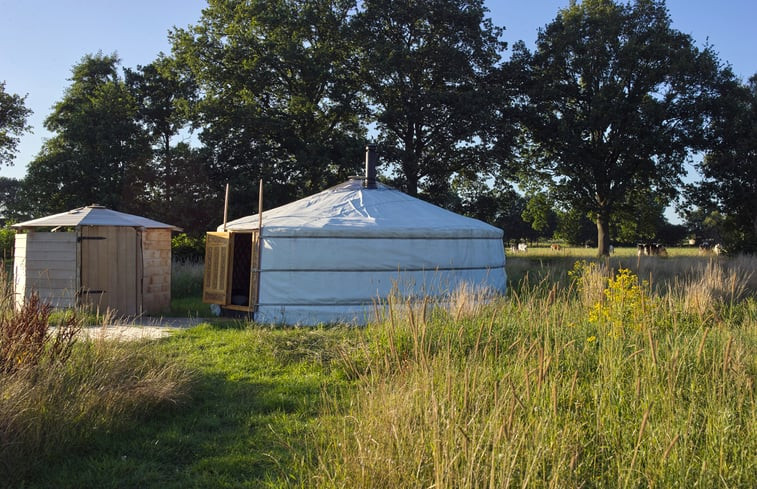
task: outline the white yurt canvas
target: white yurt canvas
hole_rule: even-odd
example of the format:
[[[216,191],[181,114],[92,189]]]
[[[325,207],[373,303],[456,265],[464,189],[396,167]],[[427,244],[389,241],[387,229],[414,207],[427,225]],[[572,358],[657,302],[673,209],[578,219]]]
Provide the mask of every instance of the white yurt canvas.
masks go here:
[[[259,214],[231,221],[207,236],[204,300],[228,309],[248,312],[258,322],[309,325],[334,322],[362,324],[374,317],[375,305],[394,292],[402,297],[437,298],[454,291],[463,284],[503,294],[506,286],[505,261],[501,230],[478,220],[456,214],[379,183],[366,184],[360,177],[308,197],[262,213],[262,229]]]

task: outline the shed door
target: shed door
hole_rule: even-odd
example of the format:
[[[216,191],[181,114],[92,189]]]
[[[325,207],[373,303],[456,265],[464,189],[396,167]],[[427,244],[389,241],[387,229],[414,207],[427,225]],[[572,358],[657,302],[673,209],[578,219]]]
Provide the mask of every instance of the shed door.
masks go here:
[[[232,245],[230,238],[230,233],[224,232],[208,232],[206,235],[206,244],[204,268],[203,295],[203,302],[222,305],[230,304],[230,297],[229,276],[228,272],[230,257],[233,250],[231,249]]]
[[[141,239],[136,229],[128,227],[106,226],[87,226],[80,228],[80,304],[89,305],[103,312],[108,309],[115,310],[118,315],[135,315],[141,313],[142,260],[141,255]]]

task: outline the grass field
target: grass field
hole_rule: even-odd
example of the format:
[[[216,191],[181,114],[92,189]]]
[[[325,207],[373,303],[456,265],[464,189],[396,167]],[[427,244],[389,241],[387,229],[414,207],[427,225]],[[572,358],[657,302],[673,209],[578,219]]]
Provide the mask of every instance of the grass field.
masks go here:
[[[30,415],[19,429],[17,413],[32,411],[31,401],[9,389],[16,374],[0,374],[0,479],[24,488],[62,487],[224,488],[257,487],[385,488],[390,487],[757,487],[757,308],[754,257],[716,258],[671,252],[670,258],[641,258],[620,249],[609,261],[592,259],[594,252],[532,250],[508,258],[509,295],[483,304],[463,292],[444,310],[405,306],[399,297],[385,321],[365,327],[269,328],[238,322],[209,322],[163,340],[116,345],[77,343],[68,364],[75,372],[89,364],[94,386],[106,378],[111,389],[83,389],[85,402],[59,401],[59,390],[46,388],[33,400],[39,412],[49,412],[62,405],[70,406],[53,424]],[[46,369],[29,371],[36,386],[56,385],[45,379]],[[131,393],[123,403],[113,392]],[[72,379],[67,392],[78,392]]]

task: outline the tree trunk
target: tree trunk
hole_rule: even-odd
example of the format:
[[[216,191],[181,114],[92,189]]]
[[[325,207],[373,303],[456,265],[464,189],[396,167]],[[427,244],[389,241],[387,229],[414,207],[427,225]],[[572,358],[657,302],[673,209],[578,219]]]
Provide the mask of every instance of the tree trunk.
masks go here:
[[[416,174],[410,172],[406,172],[406,193],[411,196],[417,197],[418,193],[418,178]]]
[[[598,212],[596,221],[597,227],[598,256],[602,257],[609,256],[609,215],[605,212]]]

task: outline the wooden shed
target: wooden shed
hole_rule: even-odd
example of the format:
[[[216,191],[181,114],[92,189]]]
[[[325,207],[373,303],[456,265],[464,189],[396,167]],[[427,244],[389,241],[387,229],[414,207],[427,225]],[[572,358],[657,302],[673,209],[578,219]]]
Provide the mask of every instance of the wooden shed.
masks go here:
[[[130,315],[160,313],[170,310],[171,270],[171,233],[181,228],[142,217],[123,213],[93,205],[13,225],[22,232],[16,234],[14,260],[14,285],[15,303],[18,308],[31,293],[37,293],[43,301],[60,308],[89,306],[100,311],[110,310],[119,315]]]

